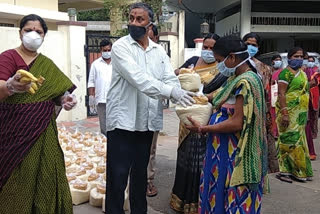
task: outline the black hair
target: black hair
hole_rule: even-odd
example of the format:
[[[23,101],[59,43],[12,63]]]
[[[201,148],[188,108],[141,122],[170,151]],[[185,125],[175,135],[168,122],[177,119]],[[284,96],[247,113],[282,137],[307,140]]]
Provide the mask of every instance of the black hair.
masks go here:
[[[312,58],[315,62],[315,57],[313,56],[308,56],[308,59]]]
[[[100,48],[107,46],[110,46],[108,45],[112,46],[112,42],[110,40],[104,39],[100,42]]]
[[[247,34],[243,37],[243,41],[245,42],[250,38],[255,38],[257,42],[257,44],[260,48],[261,43],[261,39],[259,35],[255,33],[252,32]]]
[[[308,55],[307,51],[303,50],[303,57],[304,59],[308,59]]]
[[[152,29],[154,36],[158,36],[159,35],[158,30],[155,24],[154,26],[153,24]]]
[[[217,40],[213,48],[213,52],[221,56],[226,57],[231,53],[239,52],[248,50],[247,49],[247,45],[246,45],[243,40],[236,36],[226,36]],[[248,58],[249,57],[249,53],[247,52],[242,53],[236,55],[240,60],[244,60]],[[246,62],[252,70],[256,73],[257,73],[257,71],[252,64],[248,61]]]
[[[290,49],[287,55],[287,58],[290,59],[296,52],[301,51],[305,54],[304,50],[300,47],[295,47],[291,49]]]
[[[226,57],[231,53],[235,52],[239,52],[247,50],[247,46],[239,37],[233,36],[226,36],[217,40],[213,48],[213,52],[224,57]],[[237,55],[240,58],[247,58],[249,54],[246,51],[245,53]]]
[[[283,58],[278,54],[273,56],[272,55],[271,61],[273,61],[278,58],[282,59],[280,58]]]
[[[216,41],[221,38],[220,37],[220,36],[214,33],[209,33],[204,37],[203,42],[208,39],[212,39]]]
[[[129,11],[131,12],[132,10],[137,8],[141,8],[148,12],[148,14],[150,22],[154,22],[154,13],[150,5],[146,3],[140,2],[136,2],[138,3],[133,3],[130,7]]]
[[[39,21],[43,29],[45,35],[47,33],[48,29],[48,28],[45,21],[39,16],[35,14],[31,14],[26,16],[25,16],[21,19],[20,24],[20,30],[22,30],[22,28],[28,23],[26,22],[33,21]]]

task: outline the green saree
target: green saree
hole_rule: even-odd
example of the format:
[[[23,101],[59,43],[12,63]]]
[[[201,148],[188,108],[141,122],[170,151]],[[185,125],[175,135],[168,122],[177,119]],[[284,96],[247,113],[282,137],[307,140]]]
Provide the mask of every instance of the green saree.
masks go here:
[[[72,201],[70,191],[65,172],[65,168],[63,152],[59,144],[56,123],[55,103],[54,100],[68,91],[72,92],[74,85],[59,69],[51,60],[40,54],[34,62],[29,72],[33,73],[37,78],[40,74],[46,79],[42,87],[33,95],[27,93],[19,94],[15,94],[9,97],[4,101],[0,103],[0,125],[3,129],[0,135],[0,161],[5,167],[0,167],[1,172],[0,181],[0,214],[32,213],[53,214],[69,214],[73,213]]]
[[[282,83],[288,84],[286,95],[286,99],[287,109],[289,113],[289,125],[286,129],[281,126],[281,117],[279,101],[278,99],[276,106],[277,116],[277,122],[279,133],[277,145],[280,173],[284,175],[290,175],[300,180],[305,180],[313,175],[306,137],[305,127],[307,122],[309,95],[309,86],[306,74],[301,70],[295,75],[288,69],[284,69],[279,75],[279,83],[284,82]]]

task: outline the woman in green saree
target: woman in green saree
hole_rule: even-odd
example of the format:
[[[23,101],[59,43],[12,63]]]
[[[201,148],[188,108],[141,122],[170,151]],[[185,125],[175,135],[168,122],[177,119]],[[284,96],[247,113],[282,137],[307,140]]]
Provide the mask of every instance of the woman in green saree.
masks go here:
[[[20,36],[22,43],[18,48],[5,51],[0,56],[0,163],[0,213],[10,214],[23,213],[72,214],[72,202],[69,187],[65,173],[64,156],[59,144],[56,123],[57,115],[55,109],[56,105],[61,105],[66,110],[71,110],[77,103],[75,96],[70,94],[76,88],[73,84],[49,58],[37,52],[43,41],[48,29],[43,19],[37,15],[31,14],[22,19],[20,25]],[[21,76],[15,72],[20,69],[27,70],[36,77],[43,76],[45,81],[35,94],[26,93],[30,87],[30,83],[19,83]]]
[[[280,174],[277,176],[280,180],[291,183],[293,178],[299,181],[311,180],[313,173],[307,144],[305,128],[306,126],[308,115],[309,89],[308,79],[305,73],[301,69],[303,61],[303,49],[297,47],[292,49],[288,53],[288,67],[283,70],[279,75],[278,94],[278,100],[276,104],[277,118],[277,123],[279,132],[279,136],[277,144],[278,155]]]

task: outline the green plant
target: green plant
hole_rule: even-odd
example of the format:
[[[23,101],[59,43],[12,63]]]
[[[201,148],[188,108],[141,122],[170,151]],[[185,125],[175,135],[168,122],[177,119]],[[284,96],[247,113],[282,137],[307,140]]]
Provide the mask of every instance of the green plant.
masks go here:
[[[116,8],[119,9],[119,13],[121,13],[122,19],[124,21],[128,21],[129,11],[130,4],[134,1],[130,0],[104,0],[104,6],[106,10],[111,11],[111,10]],[[163,3],[162,5],[162,0],[142,0],[142,2],[144,2],[150,5],[152,8],[154,12],[155,16],[155,20],[159,21],[159,16],[160,16],[162,12],[161,10]]]
[[[109,15],[110,13],[108,9],[107,8],[103,8],[103,9],[94,10],[86,11],[81,11],[77,13],[77,20],[82,21],[106,21],[110,20],[110,16]]]

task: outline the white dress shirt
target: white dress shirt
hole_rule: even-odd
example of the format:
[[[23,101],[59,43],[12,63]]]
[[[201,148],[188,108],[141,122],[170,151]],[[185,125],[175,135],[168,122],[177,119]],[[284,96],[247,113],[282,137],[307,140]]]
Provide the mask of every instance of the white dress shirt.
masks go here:
[[[107,118],[107,132],[117,128],[130,131],[158,131],[162,129],[163,125],[163,107],[161,103],[161,98],[170,98],[171,91],[175,86],[180,88],[180,84],[173,70],[168,56],[163,48],[149,39],[149,46],[144,50],[129,34],[116,41],[113,46],[111,56],[113,65],[112,76],[112,81],[107,98],[106,116]]]
[[[106,97],[110,86],[112,74],[112,65],[105,62],[102,57],[101,57],[97,59],[92,63],[89,75],[88,84],[88,88],[94,87],[95,89],[95,98],[96,104],[101,103],[106,103]]]

